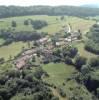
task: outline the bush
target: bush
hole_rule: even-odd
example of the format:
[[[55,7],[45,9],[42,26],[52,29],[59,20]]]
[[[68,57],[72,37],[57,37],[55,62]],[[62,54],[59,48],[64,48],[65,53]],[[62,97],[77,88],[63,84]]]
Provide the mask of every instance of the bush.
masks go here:
[[[91,67],[95,67],[99,66],[99,57],[95,57],[97,58],[91,58],[89,62],[89,64]]]
[[[29,21],[27,20],[25,20],[24,23],[24,25],[29,25]]]
[[[48,23],[46,21],[36,20],[35,21],[31,21],[31,25],[32,24],[34,29],[40,29],[48,25]]]
[[[59,89],[59,93],[62,97],[66,97],[66,93],[60,88]]]
[[[67,56],[65,59],[65,63],[70,65],[74,64],[73,63],[71,58]]]
[[[16,21],[12,21],[12,27],[16,27],[17,26]]]
[[[79,70],[80,70],[82,66],[86,64],[86,60],[88,60],[84,57],[78,56],[75,58],[75,67]]]
[[[84,75],[89,73],[90,69],[88,68],[91,66],[87,65],[83,65],[81,69],[82,74]]]
[[[50,100],[59,100],[59,98],[58,97],[54,97]]]

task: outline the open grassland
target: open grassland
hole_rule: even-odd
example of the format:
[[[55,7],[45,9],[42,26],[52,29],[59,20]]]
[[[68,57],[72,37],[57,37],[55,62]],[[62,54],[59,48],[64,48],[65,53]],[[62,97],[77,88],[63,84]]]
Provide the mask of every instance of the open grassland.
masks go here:
[[[65,82],[66,77],[69,77],[72,73],[76,71],[74,67],[66,65],[62,63],[53,64],[55,63],[49,63],[51,64],[44,65],[43,68],[49,75],[50,77],[43,79],[46,81],[50,83],[52,83],[58,86],[63,84],[64,80]]]
[[[94,57],[98,56],[94,54],[89,52],[84,49],[84,43],[80,42],[82,43],[78,43],[74,45],[78,48],[78,50],[80,55],[89,59],[93,57]]]
[[[72,27],[72,29],[76,31],[76,30],[81,29],[82,32],[84,32],[88,31],[89,27],[93,25],[92,24],[95,22],[91,20],[86,20],[81,18],[75,17],[65,16],[65,19],[63,20],[59,19],[62,17],[60,16],[49,16],[41,15],[39,16],[28,16],[14,17],[2,19],[0,21],[0,29],[12,29],[16,31],[32,31],[34,30],[31,24],[27,26],[25,25],[24,24],[24,20],[30,19],[35,20],[43,20],[47,21],[49,25],[48,26],[43,28],[40,30],[38,31],[48,32],[49,34],[53,34],[60,31],[61,29],[62,31],[62,26],[64,25],[68,25],[66,24],[70,23]],[[17,26],[16,28],[12,28],[11,25],[11,23],[13,20],[17,22]],[[57,19],[59,20],[56,20]]]
[[[1,45],[6,41],[4,39],[0,38],[0,45]]]
[[[0,47],[0,57],[2,57],[6,60],[8,60],[11,55],[12,58],[22,51],[22,47],[28,48],[27,47],[27,43],[19,42],[15,42],[17,43],[13,43],[7,46]]]
[[[68,96],[71,97],[74,95],[76,95],[81,96],[85,98],[85,100],[89,100],[91,97],[90,93],[87,91],[83,85],[79,85],[76,81],[76,80],[73,79],[68,81],[65,80],[73,76],[73,73],[75,73],[78,71],[72,66],[71,66],[61,63],[53,64],[55,63],[49,63],[51,64],[44,65],[43,68],[49,75],[49,77],[44,78],[44,82],[45,81],[48,83],[56,85],[57,87],[62,89],[66,94]],[[58,90],[56,89],[52,89],[55,95],[56,94],[58,97],[58,92],[57,94]],[[60,100],[65,100],[69,100],[67,96],[66,98],[64,99],[65,98],[60,98]],[[64,83],[65,85],[62,84]],[[78,87],[80,88],[77,88]]]
[[[84,19],[75,17],[67,17],[67,22],[71,24],[72,28],[72,30],[76,31],[76,30],[80,29],[81,31],[81,32],[85,33],[90,30],[89,29],[95,22],[96,21],[88,20]]]

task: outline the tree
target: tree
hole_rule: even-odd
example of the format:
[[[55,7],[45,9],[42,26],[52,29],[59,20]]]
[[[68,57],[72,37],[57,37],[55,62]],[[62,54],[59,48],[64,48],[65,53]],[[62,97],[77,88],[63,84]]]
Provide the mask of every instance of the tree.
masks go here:
[[[5,62],[4,58],[0,58],[0,64],[3,64]]]
[[[29,49],[31,46],[31,44],[28,40],[28,42],[27,44]]]
[[[92,67],[98,67],[99,65],[99,57],[95,57],[97,58],[91,58],[89,61],[89,65]]]
[[[97,96],[99,99],[99,88],[97,88]]]
[[[49,24],[45,21],[39,20],[34,20],[36,21],[31,21],[31,25],[32,24],[34,29],[41,29]]]
[[[25,20],[24,23],[24,25],[27,25],[25,26],[29,25],[29,21],[27,20]]]
[[[75,67],[79,70],[80,70],[82,66],[86,64],[86,60],[88,60],[84,57],[78,56],[75,58]]]
[[[77,54],[78,53],[78,49],[74,47],[71,47],[69,51],[70,53],[70,57],[74,58]]]
[[[35,62],[36,60],[35,56],[32,57],[32,62]]]
[[[12,21],[12,27],[16,27],[17,26],[16,21]]]
[[[62,15],[60,19],[63,20],[66,18],[63,16]]]
[[[84,75],[89,73],[90,71],[90,65],[83,65],[81,69],[82,74]]]
[[[82,33],[80,29],[78,30],[78,34],[79,34],[77,38],[80,39],[82,39]]]
[[[65,63],[70,65],[74,64],[73,63],[71,58],[67,56],[65,59]]]

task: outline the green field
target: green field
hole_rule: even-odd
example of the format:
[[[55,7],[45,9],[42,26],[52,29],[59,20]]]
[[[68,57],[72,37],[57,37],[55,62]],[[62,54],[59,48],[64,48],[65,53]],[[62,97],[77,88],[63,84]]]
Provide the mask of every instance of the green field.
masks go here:
[[[1,45],[6,41],[4,39],[0,38],[0,45]]]
[[[32,25],[25,26],[24,24],[24,20],[30,19],[35,20],[45,20],[47,21],[49,25],[48,26],[43,28],[44,29],[38,30],[40,31],[49,32],[47,33],[51,34],[55,33],[61,30],[63,25],[67,25],[69,22],[71,25],[73,30],[75,31],[79,29],[81,29],[82,32],[84,32],[88,30],[90,26],[95,22],[91,20],[87,20],[76,17],[65,16],[65,19],[63,21],[61,20],[60,19],[61,16],[49,16],[41,15],[39,16],[30,16],[14,17],[2,19],[0,21],[0,29],[14,29],[16,31],[33,31],[34,29],[33,30]],[[17,22],[17,26],[16,28],[12,28],[11,25],[11,23],[13,20]],[[55,19],[58,18],[58,20]]]
[[[61,63],[53,64],[55,63],[49,63],[51,64],[44,65],[43,68],[49,75],[49,77],[43,78],[45,79],[42,79],[48,83],[56,85],[57,87],[63,89],[67,95],[68,96],[71,96],[75,94],[76,95],[85,97],[85,100],[92,100],[90,99],[91,97],[91,96],[89,92],[87,91],[83,85],[79,85],[74,79],[67,81],[65,80],[68,78],[72,76],[74,72],[75,73],[78,71],[72,66],[71,66]],[[56,95],[58,95],[57,92],[58,91],[54,89],[55,90],[53,90],[55,94],[56,92]],[[76,88],[79,87],[80,87],[80,89]],[[80,93],[81,94],[76,94],[76,93]],[[64,99],[59,99],[62,100],[66,100]],[[65,83],[65,85],[62,84]],[[70,90],[71,88],[72,90],[72,91]],[[69,97],[65,97],[67,98]]]
[[[66,78],[68,78],[72,73],[76,71],[74,67],[66,65],[62,63],[56,63],[58,64],[51,63],[47,65],[42,66],[44,67],[42,68],[48,73],[50,77],[49,78],[45,78],[44,80],[51,83],[58,85],[62,85]]]
[[[19,42],[15,42],[17,43],[13,43],[7,46],[0,47],[0,57],[2,57],[6,59],[4,60],[8,60],[11,55],[12,57],[12,58],[17,55],[17,54],[21,52],[23,45],[26,49],[28,47],[27,44],[28,43]]]
[[[94,54],[89,52],[84,49],[84,43],[77,43],[75,46],[77,47],[80,55],[89,59],[93,57],[94,57],[98,56]]]

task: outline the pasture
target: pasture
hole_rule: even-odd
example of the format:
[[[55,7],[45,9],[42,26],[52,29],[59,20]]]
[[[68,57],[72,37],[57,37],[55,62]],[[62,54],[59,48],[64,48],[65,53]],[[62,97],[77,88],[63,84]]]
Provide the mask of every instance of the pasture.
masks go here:
[[[91,94],[87,91],[83,85],[79,85],[76,81],[77,80],[72,79],[67,81],[67,79],[73,76],[73,73],[77,73],[77,70],[73,67],[75,66],[70,66],[62,63],[58,63],[54,64],[55,63],[51,63],[43,66],[43,70],[45,70],[49,75],[49,77],[43,78],[44,81],[48,83],[53,84],[58,88],[61,88],[66,94],[67,95],[66,98],[62,99],[64,98],[60,98],[60,100],[67,100],[65,99],[69,100],[68,98],[74,95],[74,94],[76,95],[85,97],[85,100],[89,100],[91,98]],[[55,93],[58,97],[58,92],[57,94],[58,90],[57,89],[53,89],[54,95]],[[81,88],[76,88],[79,87]]]
[[[14,17],[2,19],[0,19],[0,29],[12,29],[15,31],[34,31],[34,30],[31,24],[27,25],[29,26],[24,25],[24,21],[27,20],[31,20],[29,19],[36,20],[44,20],[48,22],[48,26],[43,28],[37,31],[49,32],[47,33],[52,34],[53,34],[60,31],[61,29],[62,31],[62,26],[65,25],[67,25],[69,22],[71,25],[73,30],[76,31],[79,29],[81,29],[82,33],[83,32],[89,31],[88,30],[92,25],[93,23],[94,25],[94,21],[90,20],[88,20],[76,17],[66,16],[65,16],[64,20],[59,19],[62,17],[60,16],[48,16],[42,15],[38,16],[36,15],[34,16],[28,16]],[[17,27],[13,28],[12,28],[11,23],[12,21],[16,21],[17,25]]]
[[[43,68],[49,75],[49,77],[48,78],[44,78],[44,80],[52,84],[55,84],[57,86],[62,85],[66,78],[67,78],[71,75],[72,75],[73,72],[76,72],[75,68],[73,66],[69,66],[62,63],[56,63],[58,64],[51,63],[50,64],[44,65]]]
[[[23,47],[27,48],[27,46],[28,48],[27,43],[21,42],[15,42],[7,46],[4,46],[0,47],[0,55],[1,59],[2,57],[6,60],[8,60],[10,57],[11,56],[13,60],[14,56],[17,56],[17,54],[18,54],[22,51],[22,47]]]

